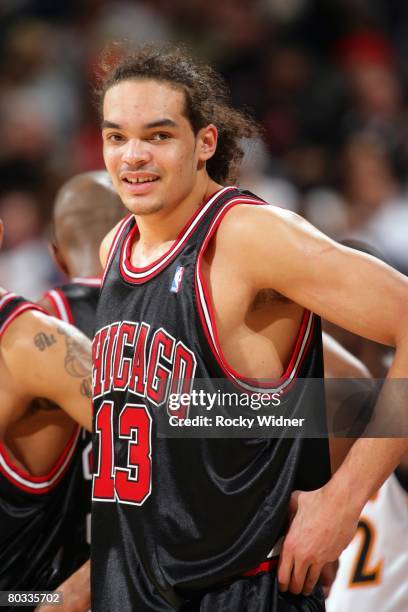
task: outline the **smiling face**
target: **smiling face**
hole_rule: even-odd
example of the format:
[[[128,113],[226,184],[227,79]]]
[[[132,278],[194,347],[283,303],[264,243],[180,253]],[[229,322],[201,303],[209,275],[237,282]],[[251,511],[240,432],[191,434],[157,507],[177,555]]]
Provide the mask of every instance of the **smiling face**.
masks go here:
[[[112,181],[126,207],[133,213],[138,215],[156,213],[164,208],[175,207],[192,194],[205,173],[205,161],[211,157],[215,151],[217,136],[216,128],[210,124],[195,135],[189,121],[184,114],[185,102],[185,95],[183,91],[173,88],[169,84],[152,80],[125,80],[109,88],[104,96],[102,129],[104,160]]]

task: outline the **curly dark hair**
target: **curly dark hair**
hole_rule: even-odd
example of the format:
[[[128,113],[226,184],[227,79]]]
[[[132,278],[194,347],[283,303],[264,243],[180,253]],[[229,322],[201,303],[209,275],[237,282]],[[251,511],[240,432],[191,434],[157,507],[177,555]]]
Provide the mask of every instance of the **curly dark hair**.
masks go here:
[[[217,149],[213,157],[207,161],[207,171],[211,178],[218,183],[231,184],[236,180],[238,170],[243,154],[240,140],[245,137],[252,138],[259,135],[258,125],[248,116],[228,105],[228,91],[222,77],[209,66],[194,60],[184,46],[162,45],[147,45],[135,50],[126,50],[121,43],[115,43],[106,49],[102,56],[100,79],[95,91],[97,104],[100,112],[106,91],[120,81],[136,79],[151,79],[167,83],[185,93],[185,106],[184,113],[190,123],[195,134],[202,128],[212,123],[217,127],[219,133]]]

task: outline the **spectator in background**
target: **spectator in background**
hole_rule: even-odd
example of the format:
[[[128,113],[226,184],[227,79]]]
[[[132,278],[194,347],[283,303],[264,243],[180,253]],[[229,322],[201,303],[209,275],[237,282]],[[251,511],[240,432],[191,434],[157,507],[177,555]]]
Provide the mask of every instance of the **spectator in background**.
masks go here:
[[[75,173],[103,168],[98,120],[89,92],[96,56],[108,40],[126,38],[133,42],[175,40],[190,44],[198,55],[218,68],[229,84],[234,106],[248,110],[263,126],[268,155],[255,146],[256,163],[248,162],[243,183],[280,205],[298,210],[329,235],[341,239],[350,236],[349,224],[386,253],[392,262],[403,271],[408,270],[402,232],[407,220],[405,198],[400,182],[407,175],[408,161],[407,115],[403,76],[408,76],[403,60],[404,33],[408,28],[408,14],[404,1],[352,2],[341,0],[225,0],[195,0],[187,4],[181,0],[132,0],[59,3],[42,0],[0,3],[0,196],[22,191],[36,201],[43,229],[50,216],[51,206],[57,187]],[[367,166],[378,169],[370,187],[380,205],[364,207],[357,203],[364,187],[357,188],[359,198],[351,197],[350,181],[339,187],[335,182],[337,165],[344,159],[343,148],[349,149],[350,137],[353,144],[353,177],[371,174]],[[373,132],[381,144],[354,147],[355,133]],[[371,151],[367,160],[354,161],[375,148],[383,150],[374,164]],[[363,177],[366,206],[370,180]],[[390,192],[380,198],[382,188]],[[35,294],[43,291],[43,281]]]
[[[54,272],[54,267],[49,257],[47,244],[41,234],[41,221],[39,216],[38,205],[33,194],[29,192],[13,191],[3,196],[0,200],[0,216],[3,220],[6,230],[4,247],[0,255],[0,275],[1,283],[11,291],[20,294],[24,294],[31,299],[37,298],[41,288],[45,291],[53,280]]]
[[[342,191],[346,202],[348,218],[348,237],[357,238],[380,250],[389,262],[403,272],[408,273],[408,245],[407,241],[408,213],[408,199],[399,182],[385,145],[379,138],[372,134],[360,133],[350,138],[344,149],[342,159]]]
[[[239,183],[245,186],[245,188],[256,194],[261,198],[270,203],[295,211],[299,209],[298,197],[298,193],[294,185],[287,180],[283,175],[282,169],[274,168],[272,158],[264,142],[259,138],[255,139],[244,139],[243,144],[244,155],[240,170]]]
[[[343,130],[346,135],[357,131],[368,130],[378,135],[384,143],[388,151],[397,158],[401,167],[407,168],[407,144],[405,140],[405,133],[408,127],[407,114],[404,105],[404,100],[401,76],[395,51],[391,43],[382,32],[371,30],[361,30],[339,40],[336,46],[336,52],[338,64],[346,80],[350,106],[343,118]]]
[[[20,133],[26,136],[26,147],[31,142],[30,131],[37,129],[41,134],[44,141],[42,153],[48,156],[47,163],[52,166],[59,162],[63,163],[63,154],[66,150],[66,142],[70,137],[78,122],[79,101],[76,83],[74,46],[66,31],[43,21],[26,19],[19,22],[11,28],[4,40],[2,62],[3,97],[8,103],[7,113],[23,122],[23,128]],[[35,133],[35,143],[39,138],[39,134]],[[24,125],[30,120],[32,125]]]

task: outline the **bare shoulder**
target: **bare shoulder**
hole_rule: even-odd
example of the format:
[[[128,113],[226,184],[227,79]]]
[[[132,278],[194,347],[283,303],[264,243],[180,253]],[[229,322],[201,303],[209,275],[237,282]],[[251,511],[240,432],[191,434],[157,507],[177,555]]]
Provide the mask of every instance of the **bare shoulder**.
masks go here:
[[[105,268],[111,246],[118,230],[121,225],[124,221],[122,218],[108,233],[104,238],[101,243],[99,252],[102,268]]]
[[[4,333],[2,340],[1,347],[3,356],[7,362],[14,357],[26,354],[26,359],[28,356],[26,350],[34,347],[35,340],[39,333],[45,337],[55,332],[55,321],[47,314],[37,310],[28,310],[15,319],[9,326]]]
[[[40,311],[30,310],[20,315],[9,327],[4,334],[1,345],[2,355],[5,363],[11,373],[18,375],[25,373],[26,378],[45,366],[50,374],[57,366],[60,360],[61,353],[65,351],[68,343],[70,350],[84,359],[88,357],[90,342],[78,329],[59,320],[54,317]]]
[[[299,232],[318,230],[309,224],[305,219],[293,212],[288,210],[266,204],[257,206],[254,205],[242,204],[233,207],[225,216],[221,222],[217,232],[217,242],[228,245],[234,244],[236,249],[238,245],[257,247],[266,236],[270,240],[276,240],[285,236],[295,235]]]
[[[229,210],[222,220],[212,241],[213,254],[215,258],[228,260],[237,268],[241,269],[241,276],[246,279],[250,279],[254,286],[278,289],[270,275],[272,273],[279,276],[284,268],[291,262],[302,260],[305,256],[304,251],[310,252],[314,249],[317,253],[321,248],[319,237],[320,232],[297,214],[290,211],[269,205],[256,205],[240,204]],[[268,271],[268,279],[264,277]]]

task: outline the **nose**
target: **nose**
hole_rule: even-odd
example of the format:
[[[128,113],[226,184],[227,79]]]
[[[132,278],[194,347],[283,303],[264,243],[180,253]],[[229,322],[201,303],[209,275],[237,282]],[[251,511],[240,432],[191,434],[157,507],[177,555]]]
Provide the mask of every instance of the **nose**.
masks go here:
[[[129,165],[140,165],[148,162],[151,160],[151,156],[147,143],[139,139],[129,139],[126,144],[123,151],[123,161]]]

